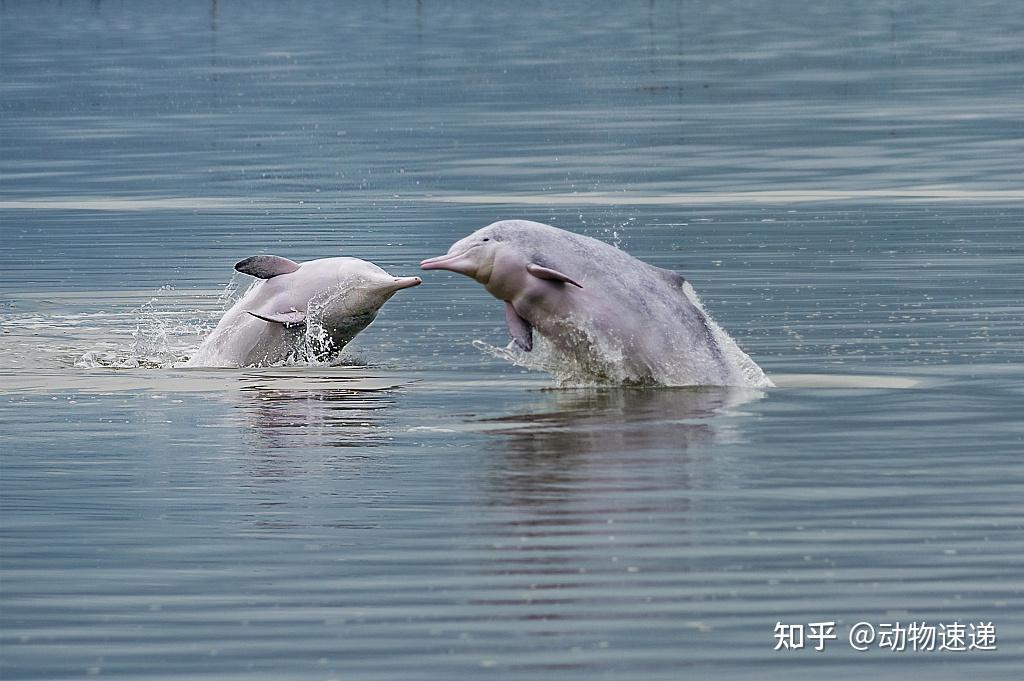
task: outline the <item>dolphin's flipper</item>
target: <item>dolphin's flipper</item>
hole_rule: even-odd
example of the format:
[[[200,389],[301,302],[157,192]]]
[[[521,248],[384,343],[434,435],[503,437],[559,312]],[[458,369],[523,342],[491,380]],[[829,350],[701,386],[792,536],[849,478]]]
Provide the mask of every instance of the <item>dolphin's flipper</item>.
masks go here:
[[[534,263],[531,263],[526,266],[527,271],[534,276],[546,280],[570,284],[579,288],[583,288],[581,285],[566,275],[558,271],[544,267]]]
[[[269,255],[261,255],[247,258],[237,263],[234,267],[235,271],[263,279],[268,279],[280,275],[294,272],[299,269],[299,264],[286,258]]]
[[[524,319],[517,313],[512,304],[506,301],[505,306],[506,320],[509,331],[515,343],[525,351],[530,352],[533,346],[532,327],[529,322]]]
[[[283,324],[286,328],[293,328],[305,324],[306,314],[307,313],[295,310],[283,313],[268,314],[266,315],[257,313],[250,310],[246,310],[247,313],[266,322]]]

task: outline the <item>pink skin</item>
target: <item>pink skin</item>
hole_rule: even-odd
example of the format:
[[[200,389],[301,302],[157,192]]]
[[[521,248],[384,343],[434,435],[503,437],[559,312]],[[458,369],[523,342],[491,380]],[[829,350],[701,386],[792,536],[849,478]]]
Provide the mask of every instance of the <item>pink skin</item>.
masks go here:
[[[412,277],[394,277],[394,285],[393,289],[396,291],[420,285],[423,280],[419,277],[414,276]]]
[[[506,321],[513,340],[522,350],[531,351],[535,333],[543,337],[562,355],[572,359],[587,375],[603,380],[672,385],[772,385],[752,360],[708,317],[685,280],[676,273],[650,265],[604,242],[547,225],[523,220],[507,220],[491,224],[452,244],[447,254],[421,261],[422,270],[446,270],[467,276],[482,284],[492,296],[505,303]]]
[[[329,258],[300,263],[274,257],[255,257],[239,263],[238,271],[264,279],[246,293],[224,316],[187,363],[188,366],[216,366],[220,367],[263,366],[282,361],[294,351],[304,332],[303,324],[311,308],[317,311],[316,321],[335,343],[335,349],[339,350],[372,321],[379,309],[398,291],[422,284],[420,277],[395,277],[372,263],[354,258]],[[248,268],[244,264],[253,260],[264,261]]]
[[[482,284],[491,295],[507,304],[515,313],[510,313],[509,328],[519,346],[528,351],[532,348],[532,331],[521,332],[529,326],[558,345],[562,345],[562,339],[571,337],[570,326],[566,320],[577,306],[587,304],[588,292],[578,283],[551,280],[531,269],[537,266],[530,263],[515,249],[496,241],[472,236],[453,244],[448,254],[421,261],[421,268],[425,270],[447,270],[470,277]],[[515,316],[527,323],[517,325]]]
[[[420,265],[422,270],[447,270],[468,276],[475,279],[479,268],[480,264],[472,251],[477,250],[479,246],[470,246],[466,250],[453,254],[439,256],[421,261]]]

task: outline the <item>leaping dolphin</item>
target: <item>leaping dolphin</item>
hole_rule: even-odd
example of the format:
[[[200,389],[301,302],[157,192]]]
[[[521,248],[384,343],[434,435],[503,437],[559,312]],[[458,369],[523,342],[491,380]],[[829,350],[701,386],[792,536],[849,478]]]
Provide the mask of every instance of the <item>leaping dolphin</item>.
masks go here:
[[[235,270],[264,280],[251,288],[224,316],[185,366],[223,367],[265,366],[281,362],[295,356],[322,359],[339,351],[374,320],[380,308],[399,290],[419,285],[420,277],[394,277],[373,263],[350,257],[326,258],[300,263],[278,256],[261,255],[244,259],[235,265]]]
[[[529,353],[533,348],[534,331],[549,341],[556,353],[573,364],[575,373],[597,383],[771,387],[768,377],[706,313],[689,283],[677,273],[649,265],[606,243],[540,223],[522,220],[507,220],[491,224],[454,243],[445,255],[421,261],[423,270],[443,269],[466,275],[481,283],[492,296],[504,302],[508,328],[516,346]]]

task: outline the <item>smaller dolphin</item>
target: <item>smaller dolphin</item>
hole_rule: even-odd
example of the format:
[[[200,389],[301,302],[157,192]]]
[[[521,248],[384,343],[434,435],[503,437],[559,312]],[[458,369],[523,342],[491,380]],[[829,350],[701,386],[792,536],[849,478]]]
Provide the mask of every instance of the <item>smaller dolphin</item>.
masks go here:
[[[380,308],[399,290],[419,285],[422,280],[418,277],[394,277],[373,263],[350,257],[326,258],[300,263],[278,256],[253,256],[237,263],[234,270],[265,280],[252,286],[227,313],[184,366],[214,367],[266,366],[297,357],[322,360],[339,351],[374,320]]]
[[[422,261],[422,270],[446,269],[476,279],[494,297],[504,302],[506,321],[514,343],[525,353],[534,349],[534,330],[549,342],[559,363],[556,373],[563,370],[574,381],[620,384],[700,385],[760,387],[773,385],[763,372],[706,313],[689,283],[677,273],[649,265],[606,243],[540,223],[522,220],[507,220],[491,224],[452,244],[447,254]]]

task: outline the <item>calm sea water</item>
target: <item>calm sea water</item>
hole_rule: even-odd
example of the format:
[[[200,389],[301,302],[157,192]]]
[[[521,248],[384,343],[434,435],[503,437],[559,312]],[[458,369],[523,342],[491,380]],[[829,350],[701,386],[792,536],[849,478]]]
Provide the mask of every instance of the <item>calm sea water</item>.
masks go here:
[[[1024,195],[1024,15],[1016,2],[715,3],[671,2],[556,4],[249,2],[5,2],[0,5],[0,669],[3,679],[614,679],[753,678],[1017,679],[1024,664],[1024,463],[1022,302]],[[350,349],[346,366],[229,370],[174,369],[219,318],[238,258],[268,252],[300,260],[339,255],[362,256],[404,276],[458,238],[496,219],[529,217],[602,239],[689,278],[714,316],[781,386],[776,389],[552,390],[548,376],[510,365],[480,349],[508,343],[501,306],[467,278],[427,272],[425,286],[400,293]],[[993,623],[997,651],[854,651],[846,636],[854,623]],[[835,621],[837,638],[823,650],[776,650],[775,625]]]

